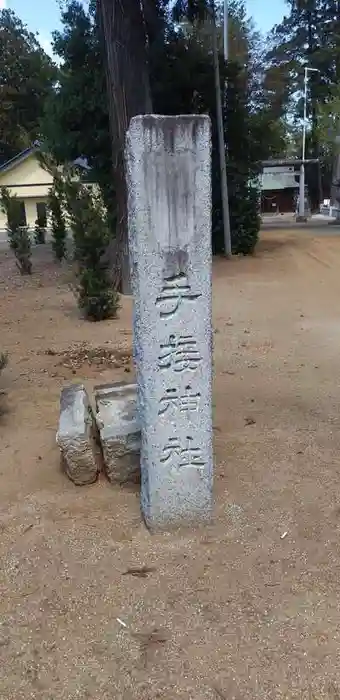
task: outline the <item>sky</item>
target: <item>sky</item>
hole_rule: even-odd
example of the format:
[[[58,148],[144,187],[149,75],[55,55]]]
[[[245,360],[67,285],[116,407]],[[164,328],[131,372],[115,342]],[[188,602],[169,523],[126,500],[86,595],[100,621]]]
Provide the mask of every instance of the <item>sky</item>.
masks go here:
[[[287,6],[284,0],[246,0],[246,5],[248,10],[248,14],[253,17],[259,29],[265,33],[267,33],[273,26],[281,21],[285,13],[287,14]]]
[[[14,10],[17,15],[28,25],[29,29],[35,33],[39,33],[39,38],[40,42],[47,52],[51,52],[51,32],[59,27],[60,9],[59,10],[58,0],[0,0],[0,8],[7,7]],[[269,31],[274,24],[280,22],[285,12],[285,0],[246,0],[246,5],[249,13],[254,19],[259,29],[265,33]]]

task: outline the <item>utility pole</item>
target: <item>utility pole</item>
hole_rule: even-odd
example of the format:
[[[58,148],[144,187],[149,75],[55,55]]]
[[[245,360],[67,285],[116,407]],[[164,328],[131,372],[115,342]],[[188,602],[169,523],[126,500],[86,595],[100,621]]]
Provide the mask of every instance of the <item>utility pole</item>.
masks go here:
[[[224,29],[224,58],[225,62],[227,62],[229,57],[228,44],[228,0],[224,0],[224,21],[223,25]]]
[[[212,28],[213,50],[213,57],[216,95],[216,105],[218,136],[218,142],[220,162],[221,184],[221,191],[223,218],[224,234],[224,245],[226,257],[231,257],[231,240],[230,223],[229,206],[228,189],[226,165],[226,152],[224,136],[223,116],[221,94],[221,87],[219,63],[216,24],[214,0],[211,0],[211,16]],[[225,0],[224,11],[224,40],[228,27],[227,16],[228,18],[227,5],[227,0]],[[225,58],[227,54],[227,43],[225,40],[224,51]]]
[[[306,137],[307,115],[307,96],[308,76],[308,72],[319,72],[318,69],[313,68],[309,67],[304,67],[304,102],[303,125],[302,148],[302,162],[300,171],[299,194],[299,210],[298,221],[306,221],[305,206],[305,171],[306,149]]]

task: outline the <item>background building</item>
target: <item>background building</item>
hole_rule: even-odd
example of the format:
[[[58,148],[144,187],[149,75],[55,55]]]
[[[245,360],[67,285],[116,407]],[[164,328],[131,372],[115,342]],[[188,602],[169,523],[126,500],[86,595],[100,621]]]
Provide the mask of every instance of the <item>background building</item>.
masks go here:
[[[277,165],[274,160],[271,165],[267,165],[263,166],[262,175],[260,176],[261,196],[261,213],[265,214],[274,213],[286,213],[295,211],[297,197],[299,190],[299,171],[295,169],[295,165]]]
[[[53,179],[50,173],[43,169],[37,157],[38,149],[36,145],[23,151],[0,167],[0,188],[6,186],[12,195],[16,195],[21,204],[22,216],[22,224],[34,228],[38,213],[42,216],[46,216],[47,212],[47,201],[49,191],[53,183]],[[7,218],[4,212],[0,211],[0,229],[5,229],[7,225]]]

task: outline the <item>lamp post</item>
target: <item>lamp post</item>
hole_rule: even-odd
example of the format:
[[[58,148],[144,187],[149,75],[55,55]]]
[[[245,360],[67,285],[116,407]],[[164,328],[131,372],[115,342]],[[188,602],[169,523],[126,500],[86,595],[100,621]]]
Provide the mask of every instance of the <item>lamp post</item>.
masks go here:
[[[305,168],[306,146],[306,133],[307,111],[307,97],[308,75],[309,72],[320,72],[319,70],[308,66],[304,68],[304,102],[303,125],[302,152],[302,162],[300,172],[299,195],[299,221],[306,221],[305,210]]]

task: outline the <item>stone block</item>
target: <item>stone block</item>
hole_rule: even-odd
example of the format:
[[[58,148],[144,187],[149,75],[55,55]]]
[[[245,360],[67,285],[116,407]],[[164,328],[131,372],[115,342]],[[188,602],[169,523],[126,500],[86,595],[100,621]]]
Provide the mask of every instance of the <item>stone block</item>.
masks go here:
[[[99,431],[103,454],[105,470],[110,483],[122,484],[128,482],[140,482],[140,426],[137,405],[137,391],[136,384],[116,383],[95,387],[96,417],[97,426]]]
[[[98,453],[96,446],[96,437],[97,431],[92,411],[87,393],[83,385],[72,385],[62,389],[60,401],[60,417],[56,440],[61,452],[65,470],[69,478],[77,485],[83,485],[93,483],[97,478],[99,470]]]
[[[210,121],[207,116],[166,116],[144,115],[131,119],[127,137],[126,158],[129,240],[132,289],[135,301],[134,318],[134,352],[138,389],[139,412],[141,423],[141,505],[146,523],[153,528],[210,520],[212,506],[212,485],[213,477],[211,388],[212,380],[211,269],[211,148]]]

